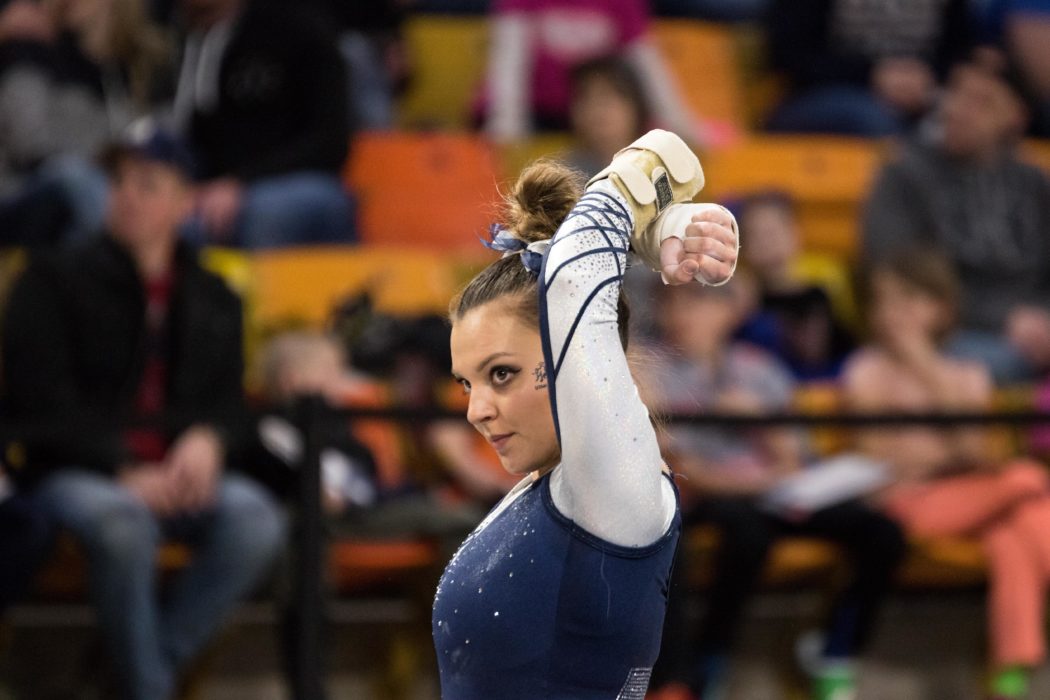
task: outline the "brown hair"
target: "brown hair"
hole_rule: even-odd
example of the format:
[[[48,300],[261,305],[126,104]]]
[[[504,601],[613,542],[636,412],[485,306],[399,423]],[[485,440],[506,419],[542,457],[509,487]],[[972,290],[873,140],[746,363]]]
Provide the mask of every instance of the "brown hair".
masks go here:
[[[557,161],[541,160],[525,167],[504,203],[503,228],[515,237],[527,243],[550,239],[583,193],[583,175]],[[450,302],[449,319],[453,324],[474,308],[505,298],[520,321],[531,327],[539,328],[538,277],[523,265],[520,255],[514,254],[502,257],[489,265],[470,281]],[[618,323],[621,343],[626,350],[628,339],[629,308],[622,287],[618,302]]]
[[[927,246],[915,246],[897,251],[884,258],[868,262],[861,272],[860,299],[863,308],[870,309],[873,301],[873,279],[877,273],[889,273],[948,307],[950,320],[938,334],[937,340],[942,340],[950,330],[960,302],[961,288],[954,264],[940,249]]]

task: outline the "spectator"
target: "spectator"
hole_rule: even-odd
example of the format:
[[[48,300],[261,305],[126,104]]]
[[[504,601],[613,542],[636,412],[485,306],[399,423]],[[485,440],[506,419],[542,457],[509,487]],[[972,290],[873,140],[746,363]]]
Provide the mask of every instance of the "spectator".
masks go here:
[[[604,168],[617,152],[628,145],[648,130],[650,119],[649,107],[639,78],[629,63],[618,57],[604,57],[580,64],[571,73],[570,119],[575,146],[566,158],[567,164],[591,177]]]
[[[403,475],[394,473],[387,465],[381,471],[368,447],[353,434],[348,420],[339,418],[336,411],[363,393],[360,386],[370,381],[347,371],[338,343],[321,333],[291,332],[277,336],[267,345],[262,354],[264,398],[269,409],[257,424],[258,458],[252,461],[265,471],[264,479],[283,495],[294,493],[294,471],[302,452],[302,437],[298,429],[283,416],[298,397],[314,394],[322,397],[326,424],[321,455],[323,503],[338,534],[379,537],[416,536],[447,538],[446,548],[448,557],[480,520],[481,515],[439,500],[406,484]]]
[[[481,111],[486,132],[499,142],[519,140],[536,131],[567,130],[569,126],[570,76],[573,67],[592,59],[610,55],[620,56],[636,70],[660,126],[679,133],[689,141],[701,146],[708,141],[705,125],[684,106],[676,86],[657,49],[646,35],[648,16],[647,3],[642,0],[497,0],[492,6],[490,54],[486,90],[482,100]]]
[[[24,441],[24,460],[9,465],[40,509],[56,524],[70,531],[85,549],[89,568],[89,591],[123,697],[144,700],[171,698],[179,675],[214,634],[229,610],[261,581],[281,548],[284,528],[280,510],[259,486],[225,468],[235,457],[243,430],[241,311],[239,301],[221,281],[203,270],[176,231],[193,206],[188,152],[171,134],[153,129],[107,149],[113,187],[106,234],[78,249],[41,258],[30,265],[12,292],[6,314],[3,339],[4,384],[13,419],[54,426],[50,439]],[[156,549],[167,538],[183,540],[195,550],[189,565],[178,574],[163,602],[156,597]]]
[[[294,244],[352,240],[351,201],[341,182],[340,171],[347,154],[350,133],[345,70],[335,42],[317,15],[298,5],[257,0],[182,0],[181,6],[188,27],[175,102],[175,118],[201,157],[198,215],[190,235],[198,241],[262,248]]]
[[[16,0],[0,11],[0,228],[4,242],[20,244],[49,243],[62,238],[80,238],[97,233],[103,223],[107,192],[106,177],[92,160],[99,148],[155,106],[169,65],[170,49],[164,33],[148,21],[142,0],[63,1],[45,4]]]
[[[1050,484],[1045,467],[1029,460],[998,461],[991,451],[986,430],[970,425],[949,428],[915,427],[865,430],[857,436],[861,449],[894,468],[899,482],[883,497],[885,508],[913,537],[976,536],[982,543],[989,563],[989,628],[992,667],[991,698],[1025,698],[1028,673],[1046,659],[1044,628],[1046,586],[1050,570]],[[929,251],[914,248],[871,262],[867,282],[872,343],[850,360],[843,377],[847,407],[862,412],[982,412],[991,407],[992,384],[986,369],[978,363],[951,358],[940,349],[960,305],[959,289],[949,259]]]
[[[772,0],[766,25],[769,36],[771,64],[788,80],[789,96],[769,119],[769,128],[778,131],[823,132],[881,136],[902,132],[932,107],[938,83],[952,62],[966,53],[972,42],[966,0],[900,2],[896,0]]]
[[[890,253],[918,244],[934,245],[946,252],[956,266],[962,285],[959,328],[945,347],[950,354],[984,361],[998,383],[1027,380],[1039,369],[1050,367],[1050,181],[1043,172],[1018,160],[1013,149],[1024,128],[1026,111],[1010,74],[985,63],[969,62],[954,68],[944,97],[941,118],[941,137],[934,144],[909,148],[900,159],[886,166],[878,176],[866,207],[863,238],[864,254],[875,261]]]
[[[1050,41],[1050,0],[1003,0],[998,4],[1002,6],[1002,44],[1010,58],[1015,62],[1024,79],[1029,92],[1032,110],[1031,133],[1039,138],[1050,138],[1050,60],[1047,46]]]
[[[793,203],[786,195],[763,193],[745,200],[740,213],[741,229],[746,245],[742,247],[744,262],[755,276],[760,297],[757,309],[751,313],[738,333],[740,339],[766,349],[778,357],[800,381],[836,378],[843,361],[853,344],[851,336],[825,288],[806,279],[799,268],[806,262],[800,254],[799,225]],[[843,279],[840,287],[848,287]]]
[[[765,508],[762,501],[784,480],[804,467],[807,459],[801,435],[789,428],[767,428],[744,431],[723,428],[677,427],[669,430],[666,458],[682,475],[685,523],[711,523],[719,530],[720,540],[714,577],[707,595],[704,618],[695,636],[685,613],[689,569],[688,548],[682,547],[674,569],[660,672],[664,685],[654,697],[664,700],[716,697],[724,690],[729,657],[746,604],[758,580],[772,544],[782,536],[804,535],[842,544],[853,564],[852,578],[833,608],[820,661],[814,665],[814,698],[831,698],[854,687],[852,660],[860,654],[903,549],[903,539],[897,527],[888,518],[852,499],[808,513],[783,514]],[[759,413],[787,410],[794,386],[790,375],[773,357],[759,349],[731,341],[745,304],[739,278],[720,288],[667,287],[660,324],[674,352],[657,385],[660,409],[680,413],[710,412]]]

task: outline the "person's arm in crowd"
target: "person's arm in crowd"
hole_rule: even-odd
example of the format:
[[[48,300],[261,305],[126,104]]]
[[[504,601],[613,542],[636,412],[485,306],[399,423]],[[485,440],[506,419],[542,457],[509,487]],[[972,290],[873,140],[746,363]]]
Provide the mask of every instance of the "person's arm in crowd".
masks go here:
[[[634,67],[646,91],[646,96],[657,122],[655,126],[677,133],[694,146],[703,147],[710,144],[712,137],[706,128],[701,115],[694,114],[684,101],[674,77],[669,70],[658,49],[649,38],[643,36],[626,47],[624,54],[628,62]]]
[[[532,62],[528,15],[523,12],[494,13],[490,20],[491,34],[486,83],[489,101],[485,130],[492,139],[501,143],[524,139],[531,132],[530,66]]]
[[[206,295],[207,307],[183,309],[182,314],[212,314],[214,323],[223,324],[223,332],[209,337],[208,362],[204,362],[201,354],[186,346],[180,352],[196,358],[194,372],[205,372],[206,385],[211,388],[206,404],[182,409],[193,411],[193,415],[180,416],[183,422],[176,431],[176,436],[166,456],[165,465],[171,472],[177,485],[179,506],[192,510],[206,506],[213,498],[217,484],[230,456],[239,457],[245,452],[251,428],[245,402],[242,306],[240,300],[225,288],[219,280],[206,276],[201,280],[200,285],[213,285],[220,291]],[[205,339],[198,337],[184,337],[181,341],[188,346],[202,343]]]
[[[6,305],[2,339],[3,383],[7,404],[15,421],[54,426],[54,431],[43,439],[25,440],[27,468],[69,464],[110,473],[131,460],[112,416],[93,415],[85,411],[76,375],[72,330],[67,323],[65,301],[60,287],[62,268],[39,262],[29,266],[13,289]],[[17,470],[12,470],[16,477],[21,477]]]

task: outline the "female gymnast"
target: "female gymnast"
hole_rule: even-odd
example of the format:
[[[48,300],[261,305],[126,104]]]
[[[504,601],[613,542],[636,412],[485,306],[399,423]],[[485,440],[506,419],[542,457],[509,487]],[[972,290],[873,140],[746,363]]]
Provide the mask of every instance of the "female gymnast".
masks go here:
[[[670,569],[680,529],[677,496],[648,415],[633,382],[625,354],[627,315],[620,285],[630,249],[670,283],[723,283],[733,274],[738,248],[736,222],[724,208],[708,204],[686,204],[703,185],[703,173],[695,156],[675,134],[654,130],[619,153],[582,194],[573,171],[548,162],[524,170],[509,200],[507,227],[495,230],[492,247],[505,253],[470,282],[451,304],[453,374],[469,394],[468,420],[492,443],[507,471],[525,477],[462,544],[445,570],[434,601],[433,630],[444,700],[642,700],[659,650]]]

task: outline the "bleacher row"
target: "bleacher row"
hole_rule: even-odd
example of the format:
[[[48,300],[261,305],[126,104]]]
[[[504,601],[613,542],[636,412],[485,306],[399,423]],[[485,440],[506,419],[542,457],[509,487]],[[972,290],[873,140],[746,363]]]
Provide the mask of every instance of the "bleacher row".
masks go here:
[[[488,257],[478,242],[495,219],[500,194],[525,164],[538,157],[556,157],[572,144],[567,134],[544,134],[519,144],[496,146],[468,130],[472,100],[484,71],[487,53],[487,27],[485,17],[413,16],[405,30],[414,63],[413,80],[400,105],[400,132],[358,134],[345,171],[346,182],[358,197],[361,247],[352,251],[305,250],[257,255],[252,258],[254,318],[263,326],[294,317],[320,322],[332,302],[362,284],[369,286],[380,308],[395,313],[442,312],[451,293]],[[761,36],[753,27],[676,19],[657,19],[650,29],[689,106],[706,119],[733,127],[745,137],[728,147],[700,155],[708,181],[699,198],[726,202],[755,191],[780,190],[797,201],[805,251],[836,261],[844,278],[857,250],[859,213],[878,167],[894,154],[892,143],[830,136],[779,136],[756,134],[754,128],[780,92],[776,80],[763,70]],[[917,543],[899,578],[908,586],[969,586],[984,580],[984,558],[977,543],[953,539]],[[803,539],[789,539],[774,548],[766,583],[778,585],[807,580],[834,571],[840,560],[832,545]],[[830,413],[838,409],[834,386],[818,385],[802,387],[796,401],[799,410]],[[696,582],[703,582],[718,535],[710,529],[698,529],[688,542],[699,551]],[[1023,157],[1050,171],[1050,143],[1031,141],[1023,144]],[[848,435],[842,429],[818,429],[817,444],[828,451],[848,446]],[[1026,407],[1027,393],[1005,391],[999,400],[1003,409]],[[1002,450],[1018,446],[1016,430],[1000,430]],[[376,277],[376,264],[391,273]]]
[[[544,135],[514,146],[497,147],[467,130],[470,102],[485,62],[485,20],[478,17],[416,16],[406,27],[415,62],[415,77],[402,105],[402,131],[356,135],[345,171],[345,182],[358,198],[360,245],[298,248],[251,253],[222,249],[206,250],[206,261],[246,300],[248,354],[271,329],[293,325],[322,325],[336,302],[366,289],[372,294],[377,310],[394,314],[443,313],[450,297],[490,256],[478,242],[495,219],[501,190],[526,162],[541,156],[555,156],[570,144],[567,135]],[[798,202],[805,250],[829,255],[846,269],[856,253],[858,216],[873,176],[893,150],[889,143],[840,137],[751,135],[733,145],[701,156],[709,184],[699,198],[724,202],[751,192],[773,189],[788,193]],[[652,29],[691,107],[707,118],[737,126],[747,135],[776,90],[775,81],[760,74],[760,44],[751,30],[687,20],[657,20]],[[350,592],[432,564],[438,552],[429,542],[343,542],[330,548],[329,569],[336,590]],[[975,541],[954,539],[916,542],[899,578],[903,585],[923,587],[970,586],[984,581],[984,557]],[[794,537],[775,546],[767,572],[767,584],[784,585],[830,575],[841,563],[833,545]],[[71,552],[64,552],[41,573],[40,587],[54,593],[74,593],[82,576]],[[833,386],[802,387],[796,401],[799,409],[829,414],[838,408]],[[696,582],[704,581],[717,540],[716,532],[702,527],[689,535],[688,544],[697,550]],[[1026,142],[1024,156],[1050,171],[1050,143]],[[848,445],[848,435],[841,430],[818,429],[818,444],[828,451]],[[0,281],[9,282],[21,262],[20,254],[0,255]],[[177,569],[188,554],[179,547],[163,549],[160,565]],[[1009,393],[1002,396],[1003,407],[1018,408],[1026,397]],[[1014,431],[1003,432],[1004,450],[1016,442]]]

